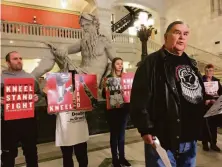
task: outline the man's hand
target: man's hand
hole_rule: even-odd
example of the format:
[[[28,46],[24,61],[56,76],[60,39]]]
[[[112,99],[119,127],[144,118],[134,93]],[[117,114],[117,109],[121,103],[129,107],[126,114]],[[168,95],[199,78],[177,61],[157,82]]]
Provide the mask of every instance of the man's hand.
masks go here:
[[[213,99],[211,100],[207,100],[205,101],[205,105],[208,105],[213,104],[217,101]]]
[[[205,105],[209,105],[211,101],[212,100],[206,100],[205,103]]]
[[[48,87],[46,86],[42,89],[42,90],[46,95],[48,91]]]
[[[143,138],[143,139],[146,144],[150,144],[153,145],[154,144],[153,137],[153,136],[148,134],[141,137]]]
[[[1,105],[5,104],[4,103],[4,97],[1,97]]]
[[[56,48],[52,49],[52,51],[53,53],[58,56],[64,58],[66,56],[68,56],[68,49],[63,46],[61,46],[59,47],[55,49]]]
[[[34,94],[34,102],[37,102],[39,98],[38,98],[37,94]]]

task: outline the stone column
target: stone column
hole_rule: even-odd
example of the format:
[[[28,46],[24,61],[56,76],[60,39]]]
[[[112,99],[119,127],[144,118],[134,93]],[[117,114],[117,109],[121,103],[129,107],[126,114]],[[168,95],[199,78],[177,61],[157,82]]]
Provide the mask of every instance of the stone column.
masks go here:
[[[111,39],[112,35],[111,37],[112,33],[111,28],[111,16],[112,14],[110,9],[105,8],[101,8],[97,7],[96,12],[96,16],[98,17],[100,24],[100,32],[103,36],[104,35],[110,39]]]
[[[164,41],[164,34],[166,30],[167,26],[166,23],[167,25],[167,19],[164,17],[160,17],[160,32],[161,42],[163,45]]]

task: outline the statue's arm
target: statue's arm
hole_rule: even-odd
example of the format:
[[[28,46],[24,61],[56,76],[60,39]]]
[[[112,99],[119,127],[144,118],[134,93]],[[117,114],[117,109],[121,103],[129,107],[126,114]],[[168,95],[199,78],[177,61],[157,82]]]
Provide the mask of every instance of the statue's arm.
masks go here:
[[[108,48],[110,49],[106,48],[106,52],[109,59],[111,61],[116,57],[115,52],[113,48]]]
[[[111,41],[107,38],[108,37],[102,36],[102,42],[104,43],[105,47],[105,52],[109,60],[112,62],[112,60],[116,57],[116,53],[112,46],[112,45]],[[107,76],[111,71],[111,64],[112,63],[108,62],[104,73],[102,77],[102,78]],[[101,80],[100,82],[99,87],[100,89],[102,85],[101,84]]]
[[[68,54],[73,54],[77,53],[81,51],[81,41],[80,40],[75,43],[69,46],[68,45],[67,51],[68,49]]]
[[[112,48],[112,44],[110,40],[106,37],[104,37],[105,50],[108,58],[109,58],[110,61],[114,60],[112,59],[116,57],[116,53],[113,47]]]
[[[40,61],[38,65],[31,73],[31,74],[37,78],[41,77],[43,75],[48,72],[52,70],[55,64],[55,59],[51,57],[47,57],[47,56],[45,57]]]

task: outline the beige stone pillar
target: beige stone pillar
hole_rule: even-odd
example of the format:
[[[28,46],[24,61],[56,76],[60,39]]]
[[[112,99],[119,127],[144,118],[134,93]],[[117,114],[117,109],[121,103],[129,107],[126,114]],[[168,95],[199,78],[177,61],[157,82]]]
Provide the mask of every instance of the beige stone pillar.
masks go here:
[[[167,23],[167,19],[164,17],[160,17],[160,32],[161,42],[163,45],[164,41],[164,34],[168,25],[166,25]]]
[[[112,14],[110,9],[105,8],[101,8],[97,7],[96,12],[96,16],[98,17],[100,24],[100,32],[103,36],[104,35],[110,39],[111,39],[112,36],[110,35],[112,34],[111,27],[111,14]]]

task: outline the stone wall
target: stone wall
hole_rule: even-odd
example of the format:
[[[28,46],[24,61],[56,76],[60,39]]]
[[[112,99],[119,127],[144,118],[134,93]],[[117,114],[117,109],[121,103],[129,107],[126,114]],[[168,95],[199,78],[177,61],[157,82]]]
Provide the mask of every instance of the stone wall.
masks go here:
[[[189,44],[190,43],[192,45],[204,50],[217,54],[222,51],[222,16],[217,16],[212,14],[211,11],[211,0],[185,0],[187,1],[181,0],[167,0],[165,6],[165,15],[166,21],[165,25],[166,27],[169,23],[178,19],[185,21],[190,27],[191,31]],[[215,45],[215,41],[220,41],[220,44]]]

